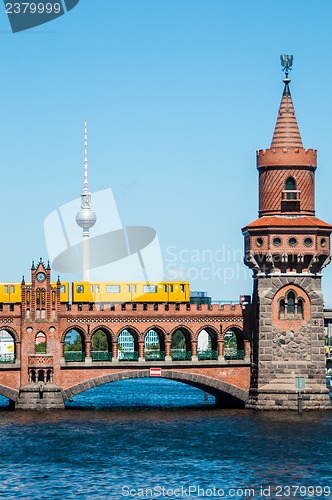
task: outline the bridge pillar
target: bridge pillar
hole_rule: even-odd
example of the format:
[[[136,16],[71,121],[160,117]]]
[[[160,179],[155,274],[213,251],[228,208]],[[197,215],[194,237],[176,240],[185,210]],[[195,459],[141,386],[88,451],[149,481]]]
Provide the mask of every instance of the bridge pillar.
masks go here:
[[[21,356],[21,342],[16,342],[15,345],[15,362],[16,364],[20,364]]]
[[[193,340],[191,342],[192,357],[192,361],[198,361],[197,348],[197,341]]]
[[[244,340],[244,344],[245,358],[246,360],[250,360],[251,352],[250,341],[246,340]]]
[[[19,392],[19,396],[16,402],[15,408],[22,410],[35,410],[39,411],[55,409],[64,409],[64,403],[61,388],[52,384],[46,384],[42,382],[38,382],[20,388]]]
[[[92,362],[91,353],[91,341],[89,340],[85,342],[85,353],[86,357],[85,358],[85,362],[89,363]]]
[[[119,361],[118,360],[118,343],[119,342],[116,341],[112,342],[112,358],[113,362]]]
[[[166,341],[165,344],[165,361],[171,361],[171,343],[170,341]]]
[[[223,339],[218,341],[218,360],[221,361],[223,360],[224,348],[224,341]]]
[[[140,361],[145,361],[145,352],[144,354],[145,346],[144,341],[139,341],[138,344],[139,360]]]

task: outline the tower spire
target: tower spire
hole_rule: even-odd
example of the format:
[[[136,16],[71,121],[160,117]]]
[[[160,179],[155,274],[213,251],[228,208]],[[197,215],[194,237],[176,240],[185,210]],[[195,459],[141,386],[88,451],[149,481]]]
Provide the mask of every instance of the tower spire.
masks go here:
[[[293,56],[284,55],[280,56],[283,69],[285,73],[285,78],[283,81],[285,85],[279,110],[276,124],[271,144],[271,149],[276,148],[281,148],[296,147],[303,148],[302,140],[296,118],[295,112],[289,87],[290,80],[288,77],[289,71],[291,70],[293,61]]]
[[[85,118],[84,123],[84,182],[83,191],[81,195],[81,209],[77,212],[76,219],[77,225],[83,229],[83,239],[82,244],[83,252],[83,281],[89,281],[90,275],[89,270],[90,270],[89,247],[89,230],[96,222],[96,215],[91,206],[91,195],[88,186],[88,165],[87,142],[87,121]]]
[[[84,122],[84,192],[87,193],[89,192],[88,185],[88,152],[87,133],[87,120],[85,117]]]

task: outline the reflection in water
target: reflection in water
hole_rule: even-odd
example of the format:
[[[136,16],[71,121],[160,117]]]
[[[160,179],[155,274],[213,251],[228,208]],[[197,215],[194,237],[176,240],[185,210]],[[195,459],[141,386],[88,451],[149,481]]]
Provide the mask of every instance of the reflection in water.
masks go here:
[[[145,488],[168,488],[168,499],[175,488],[199,487],[206,491],[210,488],[253,488],[258,499],[261,486],[298,485],[330,486],[332,472],[329,448],[332,437],[332,416],[331,412],[305,413],[301,417],[294,413],[257,413],[245,410],[221,410],[215,407],[212,396],[205,404],[203,393],[185,385],[166,380],[141,379],[118,382],[94,389],[77,396],[68,405],[68,410],[43,413],[1,411],[0,454],[2,458],[0,498],[47,499],[51,498],[122,499],[129,487],[134,489]],[[191,498],[205,498],[202,494],[198,495],[196,491]],[[332,494],[320,498],[332,498]],[[239,495],[232,498],[244,498]]]

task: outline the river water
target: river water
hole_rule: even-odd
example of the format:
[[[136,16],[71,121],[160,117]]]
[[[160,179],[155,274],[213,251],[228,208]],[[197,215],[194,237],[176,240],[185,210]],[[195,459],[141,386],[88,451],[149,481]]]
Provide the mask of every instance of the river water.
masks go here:
[[[332,467],[331,463],[332,423],[332,412],[315,413],[260,413],[244,410],[223,410],[216,408],[212,397],[205,401],[203,392],[175,381],[152,379],[139,379],[118,382],[93,389],[77,396],[68,404],[65,411],[43,413],[10,411],[3,407],[0,412],[0,498],[49,499],[198,498],[332,498]]]

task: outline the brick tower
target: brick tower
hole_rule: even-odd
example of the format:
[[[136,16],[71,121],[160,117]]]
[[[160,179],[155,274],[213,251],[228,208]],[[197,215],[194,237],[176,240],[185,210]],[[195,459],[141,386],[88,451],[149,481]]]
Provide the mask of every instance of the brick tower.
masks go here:
[[[259,218],[242,229],[245,241],[245,263],[253,270],[254,284],[253,294],[254,330],[253,334],[251,387],[248,406],[257,409],[297,409],[297,394],[295,388],[295,377],[305,377],[305,385],[303,407],[309,409],[329,408],[330,404],[325,382],[325,368],[323,302],[321,287],[321,270],[330,262],[330,237],[332,227],[315,216],[314,183],[317,160],[317,150],[303,148],[289,87],[288,73],[292,63],[292,57],[282,56],[282,63],[286,74],[285,85],[270,149],[257,151],[257,166],[259,174]]]

